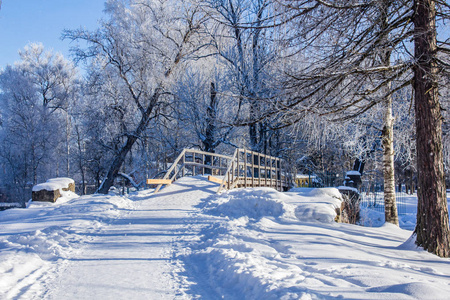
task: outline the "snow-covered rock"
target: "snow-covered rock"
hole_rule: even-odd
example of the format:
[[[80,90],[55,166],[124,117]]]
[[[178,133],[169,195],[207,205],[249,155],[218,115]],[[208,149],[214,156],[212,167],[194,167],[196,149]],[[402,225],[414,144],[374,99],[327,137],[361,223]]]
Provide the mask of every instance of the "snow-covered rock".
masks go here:
[[[48,182],[38,184],[33,186],[32,193],[32,200],[34,201],[55,202],[62,195],[63,191],[68,191],[75,192],[75,183],[73,179],[60,177],[62,178],[53,178],[46,181]]]
[[[34,186],[33,187],[32,191],[35,192],[43,190],[52,191],[58,189],[62,191],[66,191],[71,190],[69,191],[75,192],[75,184],[74,180],[70,178],[59,177],[57,178],[53,178],[46,181],[48,182],[38,184]]]

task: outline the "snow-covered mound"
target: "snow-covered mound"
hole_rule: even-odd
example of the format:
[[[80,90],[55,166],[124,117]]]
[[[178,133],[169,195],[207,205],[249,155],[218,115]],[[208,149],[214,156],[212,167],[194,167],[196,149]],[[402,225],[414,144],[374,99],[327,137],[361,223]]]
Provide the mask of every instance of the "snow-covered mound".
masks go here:
[[[310,297],[309,293],[304,293],[304,289],[295,287],[297,282],[304,281],[306,277],[299,267],[284,261],[283,257],[290,256],[289,248],[276,241],[268,240],[263,232],[269,228],[283,224],[294,224],[300,221],[331,223],[336,216],[335,208],[340,207],[341,197],[338,189],[310,189],[306,191],[295,191],[291,193],[282,193],[270,188],[255,188],[231,190],[220,195],[208,197],[202,213],[221,217],[211,226],[204,229],[201,241],[192,245],[192,251],[189,256],[183,258],[191,265],[199,265],[203,266],[202,270],[193,270],[198,276],[212,286],[217,282],[222,283],[212,293],[218,292],[217,296],[224,295],[233,299],[276,299]],[[208,274],[202,274],[203,270],[208,270]]]
[[[335,210],[341,203],[341,196],[337,189],[295,189],[288,193],[279,193],[269,188],[234,190],[207,198],[201,212],[193,218],[200,220],[213,218],[200,233],[200,238],[185,246],[177,257],[184,261],[190,280],[196,283],[190,287],[197,294],[208,299],[324,299],[445,299],[450,291],[450,286],[442,274],[449,263],[416,248],[411,241],[404,243],[412,233],[389,224],[378,228],[368,228],[334,222]],[[424,266],[423,260],[430,261]]]
[[[288,219],[297,218],[302,221],[306,221],[333,222],[337,214],[336,209],[340,208],[342,200],[341,195],[336,188],[309,189],[306,191],[294,190],[290,193],[282,193],[270,188],[258,188],[256,189],[237,189],[209,198],[204,211],[209,214],[220,216],[225,216],[234,219],[242,217],[247,217],[253,219],[260,219],[264,217],[271,217]]]
[[[289,197],[271,188],[260,188],[258,189],[238,189],[229,191],[213,197],[209,198],[205,210],[206,213],[215,215],[226,216],[233,219],[244,217],[255,219],[259,219],[270,216],[275,217],[279,217],[288,212],[294,210],[286,202],[281,200]]]
[[[299,189],[293,189],[289,192],[303,196],[298,198],[295,214],[298,219],[302,221],[334,222],[336,215],[336,209],[340,209],[342,201],[342,196],[336,188],[315,188],[317,189],[308,190],[304,192]]]

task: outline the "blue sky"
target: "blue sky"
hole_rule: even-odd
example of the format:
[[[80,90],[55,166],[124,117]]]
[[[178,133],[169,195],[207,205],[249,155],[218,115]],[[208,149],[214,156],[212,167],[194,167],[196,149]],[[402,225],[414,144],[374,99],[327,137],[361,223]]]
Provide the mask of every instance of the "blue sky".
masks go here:
[[[104,0],[0,0],[1,4],[0,15],[0,69],[19,60],[18,50],[23,49],[29,42],[40,42],[44,45],[46,49],[52,49],[56,52],[61,52],[66,58],[70,58],[69,55],[70,41],[66,40],[60,40],[62,29],[74,29],[82,27],[92,30],[97,28],[97,21],[103,17]]]

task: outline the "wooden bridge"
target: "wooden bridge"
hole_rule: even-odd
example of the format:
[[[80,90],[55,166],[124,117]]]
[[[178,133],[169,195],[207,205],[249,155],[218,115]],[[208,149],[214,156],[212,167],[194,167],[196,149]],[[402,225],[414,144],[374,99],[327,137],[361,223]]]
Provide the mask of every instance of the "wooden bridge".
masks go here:
[[[208,179],[220,184],[218,192],[227,189],[246,187],[271,187],[281,191],[287,191],[291,185],[293,179],[283,159],[243,149],[236,149],[233,156],[229,156],[190,149],[184,149],[177,158],[162,179],[148,179],[146,184],[156,184],[155,193],[159,191],[163,184],[170,184],[178,178],[188,175],[192,176],[210,174]]]

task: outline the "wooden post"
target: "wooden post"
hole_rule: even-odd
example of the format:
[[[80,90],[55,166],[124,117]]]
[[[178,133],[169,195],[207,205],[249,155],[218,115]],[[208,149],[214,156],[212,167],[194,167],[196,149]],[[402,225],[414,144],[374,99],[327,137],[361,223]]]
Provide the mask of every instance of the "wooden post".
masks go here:
[[[192,173],[194,177],[196,174],[195,170],[196,168],[195,164],[193,164],[192,165]],[[195,163],[195,153],[192,153],[192,157],[191,159],[193,163]]]
[[[258,186],[261,187],[261,155],[262,154],[258,153],[258,171],[259,177],[258,182]]]
[[[273,170],[274,160],[272,157],[270,160],[270,186],[273,187],[274,187],[273,180]]]
[[[245,183],[244,185],[246,189],[248,185],[247,184],[247,152],[244,148],[244,176]]]
[[[251,175],[249,186],[252,187],[254,186],[254,167],[253,158],[253,154],[254,153],[250,152],[249,157],[249,161],[250,177]]]
[[[267,186],[268,172],[268,165],[267,161],[268,157],[266,154],[264,157],[264,162],[265,174],[264,178],[265,176],[265,186]]]
[[[182,171],[182,177],[184,177],[186,172],[185,171],[185,161],[186,163],[185,158],[185,154],[186,156],[185,152],[182,158],[182,166],[183,164]]]
[[[208,178],[208,180],[213,182],[221,184],[222,183],[222,179],[219,179],[213,176],[209,175]]]
[[[280,172],[281,172],[279,167],[280,165],[280,161],[281,160],[277,159],[276,164],[276,173],[277,189],[280,190],[281,190],[281,181],[279,177]]]
[[[168,179],[147,179],[147,184],[152,185],[167,185],[172,183],[172,180]]]
[[[276,159],[277,161],[276,157],[273,161],[272,168],[272,178],[274,181],[273,186],[274,184],[275,188],[277,188],[276,185]]]
[[[278,171],[277,166],[278,162],[277,164],[278,159],[275,159],[275,175],[274,173],[275,179],[275,185],[277,190],[279,190],[278,187],[278,176],[277,178]]]
[[[205,156],[206,155],[202,154],[202,164],[205,165]],[[205,173],[205,168],[203,165],[202,170],[202,175],[206,174]]]

